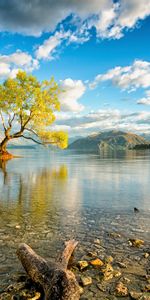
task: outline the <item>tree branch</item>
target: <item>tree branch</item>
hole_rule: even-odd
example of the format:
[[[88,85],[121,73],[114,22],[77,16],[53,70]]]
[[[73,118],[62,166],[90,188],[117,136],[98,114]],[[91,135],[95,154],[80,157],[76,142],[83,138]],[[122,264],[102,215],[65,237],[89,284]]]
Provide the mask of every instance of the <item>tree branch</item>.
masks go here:
[[[7,129],[5,125],[4,118],[2,114],[2,111],[0,111],[1,118],[3,127],[6,132]]]
[[[31,132],[38,137],[40,137],[38,135],[33,129],[25,127],[24,130]]]
[[[78,244],[78,242],[74,240],[70,240],[66,242],[65,241],[65,245],[66,247],[61,255],[62,256],[59,256],[57,261],[60,262],[64,269],[67,269],[68,264],[72,254],[74,251],[74,250]]]
[[[14,113],[12,118],[11,120],[11,115],[9,114],[8,113],[9,117],[8,123],[11,128],[12,126],[12,122],[14,121],[16,114]]]
[[[23,125],[23,128],[25,128],[25,127],[29,122],[32,118],[33,117],[32,112],[31,110],[30,113],[29,117]]]
[[[20,137],[23,137],[25,139],[31,140],[36,143],[44,146],[44,143],[38,141],[31,137],[23,136],[25,135],[20,135]]]
[[[66,243],[66,247],[63,252],[62,257],[59,263],[54,261],[55,262],[47,261],[43,258],[38,255],[26,244],[21,244],[18,249],[17,252],[18,257],[22,264],[25,270],[31,279],[42,286],[44,291],[45,300],[53,299],[54,300],[58,299],[63,300],[80,300],[80,291],[78,283],[73,272],[67,269],[68,261],[75,248],[78,243],[70,240]]]

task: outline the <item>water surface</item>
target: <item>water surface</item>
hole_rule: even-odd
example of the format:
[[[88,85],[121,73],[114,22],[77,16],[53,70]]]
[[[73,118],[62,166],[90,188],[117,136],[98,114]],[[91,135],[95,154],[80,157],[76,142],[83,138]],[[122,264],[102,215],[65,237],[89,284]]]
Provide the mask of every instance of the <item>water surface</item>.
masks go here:
[[[70,238],[75,238],[80,241],[80,250],[84,252],[86,247],[90,247],[96,237],[104,240],[106,244],[104,246],[107,250],[107,237],[109,232],[119,232],[127,239],[134,236],[149,241],[150,231],[150,151],[131,151],[116,153],[102,153],[101,155],[87,154],[82,154],[66,151],[58,152],[51,152],[47,149],[35,148],[37,149],[13,150],[12,153],[23,156],[9,161],[6,164],[1,162],[0,177],[0,262],[1,267],[0,274],[0,280],[2,288],[13,280],[13,278],[21,269],[15,253],[17,246],[20,242],[27,242],[44,257],[53,258],[62,246],[62,242]],[[140,213],[136,215],[133,211],[134,206],[140,209]]]

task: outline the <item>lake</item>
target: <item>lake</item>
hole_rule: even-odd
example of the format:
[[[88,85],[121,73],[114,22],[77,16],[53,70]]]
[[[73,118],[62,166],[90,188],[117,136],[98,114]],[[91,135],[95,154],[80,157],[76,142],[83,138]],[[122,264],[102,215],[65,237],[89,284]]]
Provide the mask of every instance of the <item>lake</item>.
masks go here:
[[[125,241],[132,237],[142,238],[149,244],[150,229],[150,151],[134,151],[106,153],[101,153],[100,155],[79,153],[67,151],[57,152],[53,152],[47,149],[36,148],[34,149],[11,149],[12,153],[21,157],[8,161],[6,164],[1,162],[0,178],[0,277],[1,289],[10,284],[22,270],[15,253],[17,246],[20,242],[25,242],[29,244],[40,254],[47,258],[54,258],[62,247],[63,242],[71,238],[76,238],[79,242],[79,253],[76,254],[77,258],[81,258],[94,242],[94,239],[98,239],[103,240],[104,248],[108,255],[112,253],[113,241],[108,241],[108,234],[112,232],[116,232],[122,235]],[[136,214],[134,212],[134,207],[138,208],[140,212]],[[124,255],[122,247],[118,251]],[[126,251],[129,255],[129,250],[127,244]],[[116,248],[114,253],[118,253]]]

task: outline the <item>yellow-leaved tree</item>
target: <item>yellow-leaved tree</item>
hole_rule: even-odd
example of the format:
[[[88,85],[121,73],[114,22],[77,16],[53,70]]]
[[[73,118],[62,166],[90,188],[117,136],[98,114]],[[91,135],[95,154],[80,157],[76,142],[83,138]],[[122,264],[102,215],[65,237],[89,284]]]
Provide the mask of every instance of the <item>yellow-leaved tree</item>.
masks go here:
[[[0,144],[0,156],[5,156],[9,155],[6,148],[9,141],[13,139],[19,138],[23,138],[42,145],[49,144],[53,144],[63,149],[67,147],[68,137],[66,133],[61,131],[55,132],[50,130],[50,126],[55,120],[55,111],[60,111],[60,104],[58,98],[60,92],[60,88],[53,78],[49,81],[45,80],[41,82],[38,81],[35,76],[29,75],[23,71],[19,71],[15,79],[8,79],[0,85],[0,114],[4,135],[4,137]]]

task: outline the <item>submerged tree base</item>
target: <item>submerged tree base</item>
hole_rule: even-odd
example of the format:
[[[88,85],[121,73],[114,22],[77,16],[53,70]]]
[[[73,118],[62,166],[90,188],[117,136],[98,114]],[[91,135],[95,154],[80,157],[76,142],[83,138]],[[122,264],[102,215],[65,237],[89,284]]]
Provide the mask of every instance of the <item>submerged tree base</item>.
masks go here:
[[[15,156],[10,153],[6,151],[0,151],[0,159],[3,160],[8,160],[14,158],[14,157]]]

